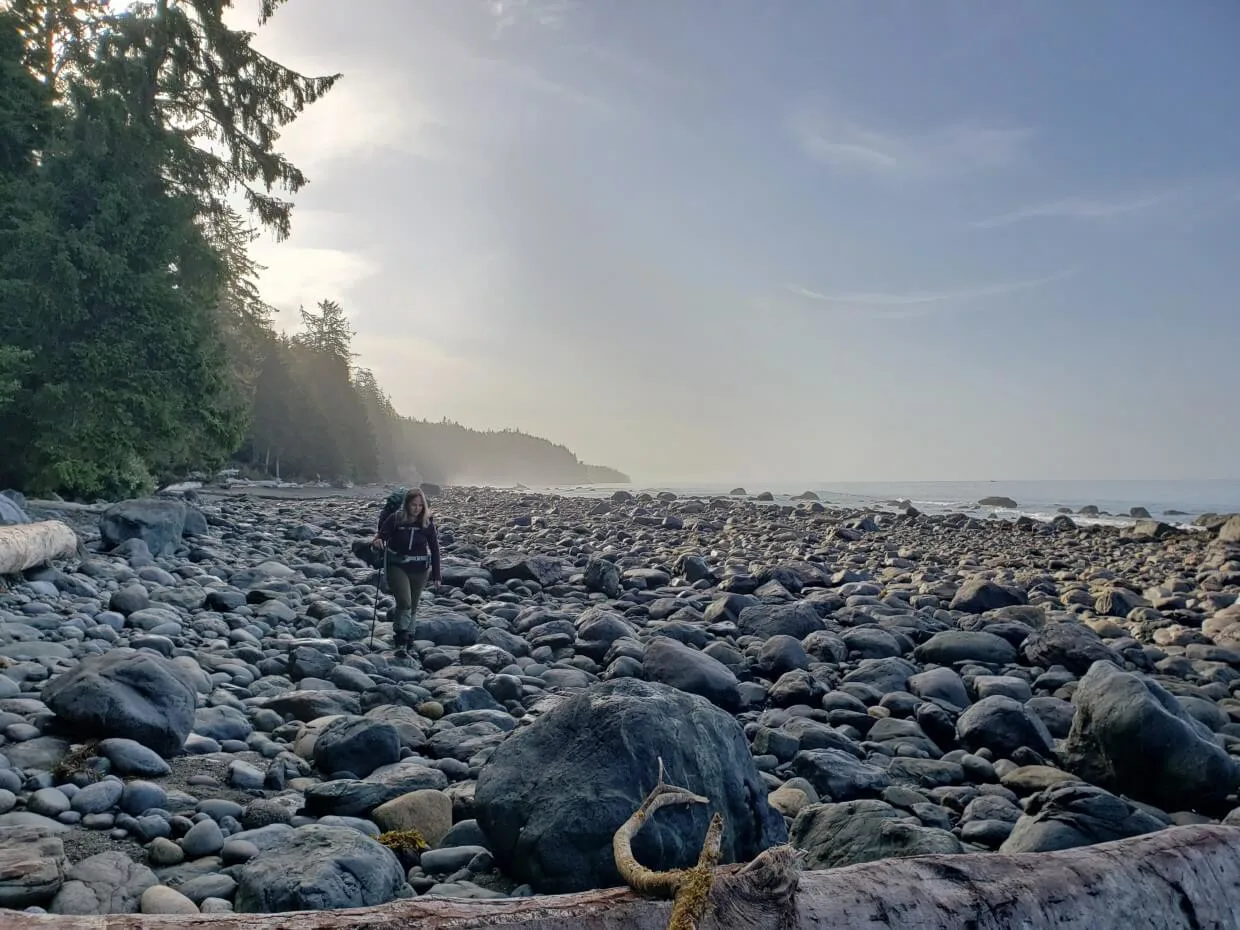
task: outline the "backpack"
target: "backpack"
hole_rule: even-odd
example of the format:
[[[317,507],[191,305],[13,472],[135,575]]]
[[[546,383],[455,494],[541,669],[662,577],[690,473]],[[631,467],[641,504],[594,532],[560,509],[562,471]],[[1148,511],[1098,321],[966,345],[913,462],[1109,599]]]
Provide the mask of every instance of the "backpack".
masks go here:
[[[378,520],[378,527],[381,529],[387,518],[402,507],[404,498],[407,493],[408,489],[402,487],[391,492],[386,499]]]

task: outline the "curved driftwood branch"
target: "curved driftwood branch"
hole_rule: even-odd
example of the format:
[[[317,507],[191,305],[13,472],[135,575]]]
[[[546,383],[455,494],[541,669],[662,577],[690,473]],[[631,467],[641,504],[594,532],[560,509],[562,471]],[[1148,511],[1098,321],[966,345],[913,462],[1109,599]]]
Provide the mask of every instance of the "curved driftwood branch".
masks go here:
[[[54,559],[71,558],[77,554],[79,543],[76,533],[65,523],[54,520],[14,525],[0,526],[0,575],[13,575]]]
[[[707,804],[709,799],[684,789],[666,784],[663,761],[661,757],[658,761],[658,778],[655,786],[637,809],[613,836],[613,857],[620,875],[631,888],[640,893],[670,898],[674,896],[685,876],[685,871],[655,872],[638,863],[631,849],[631,841],[654,813],[664,807],[676,804]]]
[[[1101,930],[1240,930],[1240,828],[1217,826],[1174,827],[1140,837],[1059,852],[1010,855],[984,853],[887,860],[827,871],[800,873],[792,930],[957,930],[965,926],[980,930],[1048,930],[1073,927]],[[0,911],[0,925],[7,930],[297,930],[628,930],[665,930],[673,904],[669,901],[644,899],[624,888],[578,894],[485,901],[412,899],[372,908],[288,914],[233,914],[190,916],[118,915],[99,917],[40,915]],[[781,916],[766,910],[747,923],[731,922],[711,909],[702,930],[743,927],[747,930],[780,930]],[[747,867],[723,866],[716,877],[744,872]]]
[[[692,869],[655,872],[638,863],[631,849],[631,841],[657,809],[677,803],[706,803],[707,799],[681,788],[665,784],[663,759],[659,758],[657,784],[631,817],[618,829],[613,838],[613,853],[618,871],[630,888],[639,893],[674,899],[667,930],[698,930],[707,914],[728,916],[733,925],[749,925],[762,909],[784,915],[787,924],[797,883],[796,857],[788,846],[765,851],[741,871],[725,872],[716,869],[721,854],[723,818],[716,812],[710,822],[697,863]]]

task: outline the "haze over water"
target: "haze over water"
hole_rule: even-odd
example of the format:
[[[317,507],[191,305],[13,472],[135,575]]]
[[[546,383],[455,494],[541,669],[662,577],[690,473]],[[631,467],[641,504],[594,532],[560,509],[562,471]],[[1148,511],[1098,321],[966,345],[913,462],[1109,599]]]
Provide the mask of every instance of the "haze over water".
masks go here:
[[[1186,481],[1063,481],[925,482],[841,482],[796,485],[751,483],[744,486],[751,495],[770,490],[780,503],[811,490],[825,503],[854,507],[880,506],[896,500],[906,500],[927,514],[957,511],[987,513],[1010,519],[1023,514],[1047,520],[1066,507],[1076,516],[1083,507],[1094,506],[1102,513],[1098,518],[1082,518],[1090,522],[1128,522],[1131,508],[1144,507],[1154,517],[1173,523],[1186,523],[1202,513],[1240,512],[1240,480]],[[635,484],[622,487],[626,490],[669,490],[681,496],[710,496],[727,494],[738,486],[709,485],[647,486]],[[559,493],[607,497],[622,485],[587,488],[556,488]],[[980,507],[978,501],[999,495],[1017,501],[1016,509]]]

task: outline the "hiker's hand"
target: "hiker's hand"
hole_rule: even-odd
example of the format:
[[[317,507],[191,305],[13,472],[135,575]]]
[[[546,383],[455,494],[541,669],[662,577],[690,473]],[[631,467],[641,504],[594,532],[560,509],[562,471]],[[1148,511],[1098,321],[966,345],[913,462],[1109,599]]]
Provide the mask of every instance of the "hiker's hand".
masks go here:
[[[371,544],[375,548],[381,549],[385,548],[385,544],[384,540],[380,537],[375,537]]]

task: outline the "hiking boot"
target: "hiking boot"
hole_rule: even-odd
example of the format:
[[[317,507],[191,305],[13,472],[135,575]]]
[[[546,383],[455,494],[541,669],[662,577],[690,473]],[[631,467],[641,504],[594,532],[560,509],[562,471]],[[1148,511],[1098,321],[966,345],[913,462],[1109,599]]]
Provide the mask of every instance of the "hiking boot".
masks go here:
[[[394,635],[393,642],[395,649],[394,655],[396,659],[401,660],[408,659],[409,655],[408,648],[411,641],[411,633],[407,630],[397,630]]]

